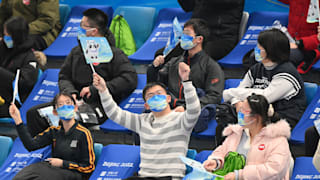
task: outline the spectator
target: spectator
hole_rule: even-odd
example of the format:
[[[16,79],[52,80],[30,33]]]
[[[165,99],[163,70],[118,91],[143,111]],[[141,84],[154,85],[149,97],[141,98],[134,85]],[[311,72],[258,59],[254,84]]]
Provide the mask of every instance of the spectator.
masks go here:
[[[287,60],[289,60],[290,48],[288,39],[284,33],[277,29],[271,29],[260,32],[258,39],[258,43],[255,49],[255,57],[258,62],[249,69],[240,85],[236,88],[231,88],[223,91],[223,97],[226,102],[229,102],[236,107],[237,111],[241,105],[241,101],[251,94],[254,93],[263,95],[267,98],[268,102],[272,104],[275,109],[275,111],[281,118],[286,119],[292,128],[294,128],[303,113],[306,106],[306,100],[303,80],[292,63]]]
[[[0,26],[1,30],[5,21],[11,17],[15,17],[17,16],[24,17],[27,22],[29,26],[29,32],[34,43],[32,47],[36,50],[43,50],[47,48],[55,39],[58,35],[61,29],[60,19],[59,14],[59,0],[43,0],[39,1],[29,0],[2,0],[0,4]],[[0,37],[2,36],[2,32],[0,32]]]
[[[239,153],[246,157],[246,162],[244,168],[242,169],[227,173],[224,177],[225,180],[244,179],[289,179],[289,170],[291,155],[287,139],[290,137],[290,125],[284,120],[280,120],[273,116],[274,112],[272,107],[264,96],[260,95],[252,94],[241,104],[241,108],[238,114],[238,125],[230,125],[224,130],[223,134],[227,137],[224,143],[215,149],[214,151],[203,164],[205,169],[210,172],[215,171],[224,167],[224,159],[230,151]]]
[[[107,15],[100,10],[93,8],[94,9],[89,9],[83,12],[83,17],[81,21],[81,26],[88,37],[106,37],[111,47],[113,55],[113,59],[108,63],[95,64],[94,67],[95,71],[103,77],[107,82],[107,86],[115,101],[119,103],[130,94],[136,88],[137,82],[137,75],[135,69],[129,61],[127,56],[118,48],[114,47],[115,43],[113,35],[107,27],[108,19]],[[85,58],[80,46],[74,47],[62,65],[59,75],[59,87],[60,91],[68,91],[76,100],[81,98],[88,104],[89,104],[96,113],[100,125],[101,124],[108,119],[102,107],[98,93],[98,92],[92,85],[92,70],[86,62]],[[44,104],[31,108],[27,113],[27,123],[30,124],[29,128],[32,135],[34,135],[44,130],[49,126],[46,119],[40,116],[37,109],[50,105],[48,104]]]
[[[305,132],[305,155],[310,157],[314,156],[317,149],[318,143],[318,142],[320,138],[319,134],[315,126],[310,126]]]
[[[141,160],[140,165],[139,177],[133,177],[130,179],[147,179],[151,177],[154,179],[181,179],[184,177],[186,168],[178,156],[186,156],[191,133],[200,113],[200,103],[197,97],[195,89],[189,79],[190,70],[189,66],[182,62],[179,62],[179,75],[183,84],[186,101],[186,112],[173,112],[168,104],[170,102],[171,98],[166,92],[164,85],[156,82],[147,84],[143,91],[143,97],[146,102],[145,105],[146,109],[150,109],[151,113],[134,114],[123,110],[117,106],[107,88],[105,80],[95,73],[94,75],[93,85],[99,90],[100,97],[105,111],[110,118],[117,123],[139,134],[140,135],[141,149],[140,156]]]
[[[201,108],[209,104],[217,104],[221,102],[222,92],[224,88],[224,74],[219,65],[209,56],[203,51],[203,44],[207,37],[209,31],[204,21],[200,19],[191,19],[185,23],[180,45],[185,51],[183,54],[177,57],[173,58],[160,69],[161,66],[164,61],[164,56],[159,56],[153,61],[153,65],[149,67],[148,72],[155,78],[151,81],[159,81],[166,85],[171,96],[172,97],[171,106],[176,111],[184,111],[185,107],[185,99],[182,93],[183,86],[178,75],[179,62],[184,62],[190,66],[191,70],[190,78],[192,79],[193,84],[197,89],[198,94],[200,98]],[[201,126],[202,121],[199,121],[195,128]],[[199,131],[206,129],[201,127]]]
[[[77,179],[88,178],[90,174],[95,168],[94,162],[95,160],[95,156],[93,148],[93,143],[90,132],[76,121],[74,117],[77,107],[73,98],[70,94],[62,92],[55,97],[53,101],[54,107],[53,113],[60,117],[60,125],[57,127],[52,126],[34,138],[32,138],[26,127],[23,123],[18,109],[13,103],[10,107],[10,114],[15,122],[18,134],[26,149],[30,151],[36,150],[52,144],[52,158],[48,158],[45,162],[41,162],[30,165],[20,171],[13,179],[17,180],[24,179]]]
[[[23,103],[27,98],[37,80],[38,72],[38,64],[35,56],[32,51],[32,42],[28,34],[28,26],[25,20],[21,17],[13,17],[4,22],[4,39],[0,41],[0,74],[1,78],[0,89],[0,96],[4,99],[5,103],[0,106],[0,117],[10,117],[9,112],[9,106],[12,101],[13,89],[13,82],[16,75],[17,69],[20,69],[20,73],[18,87],[18,91],[21,102]]]
[[[226,0],[222,1],[190,0],[178,0],[181,7],[187,12],[192,12],[192,18],[199,18],[207,21],[210,31],[210,35],[208,36],[206,45],[204,47],[205,52],[211,56],[214,60],[218,60],[222,58],[230,52],[238,42],[239,29],[243,11],[244,5],[244,0]]]

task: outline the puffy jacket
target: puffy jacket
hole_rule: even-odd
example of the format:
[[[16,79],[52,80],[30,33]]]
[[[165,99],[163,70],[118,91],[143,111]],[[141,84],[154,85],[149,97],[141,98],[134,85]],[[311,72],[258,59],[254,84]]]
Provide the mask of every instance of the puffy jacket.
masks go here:
[[[261,131],[254,137],[250,143],[250,148],[246,157],[246,163],[245,167],[241,170],[239,170],[239,179],[251,180],[252,179],[264,179],[268,180],[272,179],[279,180],[289,180],[289,170],[291,155],[288,142],[287,140],[290,136],[290,128],[288,123],[284,120],[281,120],[275,123],[272,123],[261,129]],[[224,162],[224,158],[229,151],[236,151],[239,144],[244,128],[238,125],[229,125],[223,132],[223,136],[228,136],[222,145],[215,149],[213,153],[208,158],[216,158]]]
[[[1,90],[6,92],[1,92],[1,96],[5,97],[7,102],[11,101],[12,97],[12,84],[15,78],[17,69],[20,69],[19,84],[18,83],[19,91],[19,96],[21,101],[24,102],[33,88],[33,87],[37,81],[38,73],[38,66],[36,57],[35,57],[31,48],[33,43],[29,38],[24,43],[17,46],[11,49],[6,48],[3,41],[0,41],[0,64]],[[9,89],[5,89],[2,87],[10,87]]]
[[[1,27],[0,33],[3,29],[2,26],[6,20],[13,16],[20,16],[25,18],[29,25],[30,34],[37,34],[42,36],[48,46],[53,42],[58,35],[61,29],[60,19],[59,12],[59,0],[2,0],[0,7],[0,29]]]

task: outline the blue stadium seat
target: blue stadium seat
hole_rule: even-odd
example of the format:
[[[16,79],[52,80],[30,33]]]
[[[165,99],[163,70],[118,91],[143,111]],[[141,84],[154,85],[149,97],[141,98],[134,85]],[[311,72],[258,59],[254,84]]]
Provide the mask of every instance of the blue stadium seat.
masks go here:
[[[129,56],[129,58],[133,63],[142,64],[149,64],[153,61],[155,52],[159,49],[164,47],[166,44],[172,30],[172,24],[174,17],[177,17],[180,23],[185,23],[191,17],[191,13],[186,13],[180,8],[165,8],[160,10],[156,21],[154,30],[153,31],[148,39],[133,55]]]
[[[44,52],[47,56],[48,58],[59,59],[64,59],[70,52],[72,48],[78,45],[77,36],[77,32],[78,28],[80,25],[81,19],[83,15],[82,14],[84,11],[90,8],[96,8],[100,9],[106,13],[108,15],[109,19],[109,25],[110,23],[112,18],[111,18],[113,14],[113,10],[111,6],[95,5],[80,5],[78,6],[74,6],[71,10],[69,18],[67,22],[57,38],[56,39]]]
[[[278,12],[253,12],[252,14],[251,12],[248,22],[248,28],[245,34],[242,39],[232,51],[226,56],[217,62],[222,66],[228,68],[241,68],[242,66],[242,59],[243,57],[247,52],[255,47],[257,43],[257,39],[260,32],[260,31],[264,30],[268,28],[272,25],[275,20],[279,20],[282,25],[286,26],[288,22],[288,13]]]
[[[208,124],[208,128],[205,130],[199,133],[192,132],[192,136],[199,138],[208,139],[214,139],[216,131],[217,124],[216,120],[211,120]]]
[[[318,60],[312,67],[312,69],[319,71],[320,71],[320,60]]]
[[[63,28],[68,19],[69,14],[71,10],[70,6],[67,4],[59,4],[59,10],[60,18],[60,22],[62,26]]]
[[[119,105],[122,109],[135,113],[142,113],[142,112],[144,109],[144,101],[142,97],[142,91],[144,87],[146,84],[146,74],[138,74],[138,82],[137,87],[133,93],[127,98],[120,103]],[[103,123],[100,127],[101,130],[105,132],[121,132],[130,133],[131,131],[116,123],[109,119]]]
[[[295,161],[292,175],[291,180],[302,179],[320,179],[320,174],[315,168],[312,162],[312,157],[297,157]]]
[[[156,12],[155,8],[149,7],[128,6],[120,6],[115,10],[114,15],[122,15],[129,25],[133,34],[136,44],[138,50],[141,46],[147,39],[151,33],[153,28],[155,17],[155,12]]]
[[[194,149],[188,149],[186,157],[190,158],[191,159],[195,159],[197,154],[197,151]],[[187,165],[186,164],[187,169],[186,170],[186,174],[190,173],[192,171],[192,167],[190,167]]]
[[[202,163],[206,160],[207,160],[208,156],[212,154],[211,153],[214,151],[210,150],[204,150],[200,152],[196,155],[196,156],[195,160],[198,161]]]
[[[29,152],[27,149],[25,149],[19,137],[17,138],[16,138],[12,146],[11,152],[10,153],[0,169],[0,175],[1,179],[7,180],[8,179],[12,179],[20,170],[29,165],[38,162],[42,161],[47,158],[52,156],[51,155],[51,146],[47,146],[41,149],[34,151]]]
[[[139,146],[111,144],[104,147],[103,148],[97,165],[95,170],[90,177],[90,180],[103,179],[125,179],[131,176],[136,172],[138,172],[139,168],[140,158],[140,146]]]
[[[1,146],[0,151],[0,168],[4,162],[7,158],[9,153],[10,153],[13,142],[11,138],[6,136],[0,136],[0,148]]]
[[[307,100],[312,100],[308,105],[305,111],[299,121],[295,127],[292,131],[290,141],[295,144],[303,144],[304,142],[304,136],[306,129],[312,126],[313,126],[313,121],[320,117],[320,87],[319,89],[317,85],[312,85],[315,83],[305,83],[305,91],[307,98]],[[312,94],[314,94],[313,98]]]
[[[249,13],[245,11],[243,11],[242,18],[240,23],[239,32],[239,41],[241,40],[246,31],[247,27],[248,20],[249,18]]]
[[[94,147],[95,159],[95,165],[96,165],[100,157],[103,147],[104,146],[100,143],[94,143]]]
[[[225,81],[225,85],[224,89],[234,88],[238,87],[240,83],[242,80],[243,79],[226,79]]]

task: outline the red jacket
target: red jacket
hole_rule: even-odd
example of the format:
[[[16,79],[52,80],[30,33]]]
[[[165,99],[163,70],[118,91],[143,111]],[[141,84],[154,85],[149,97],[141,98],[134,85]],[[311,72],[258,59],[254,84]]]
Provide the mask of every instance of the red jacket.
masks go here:
[[[307,23],[306,19],[307,19],[308,12],[310,1],[311,0],[277,0],[289,5],[289,15],[288,30],[291,36],[297,39],[298,40],[302,39],[303,41],[304,46],[304,50],[310,51],[313,50],[316,52],[316,59],[317,61],[320,57],[320,53],[318,49],[319,41],[317,37],[317,29],[318,23]]]

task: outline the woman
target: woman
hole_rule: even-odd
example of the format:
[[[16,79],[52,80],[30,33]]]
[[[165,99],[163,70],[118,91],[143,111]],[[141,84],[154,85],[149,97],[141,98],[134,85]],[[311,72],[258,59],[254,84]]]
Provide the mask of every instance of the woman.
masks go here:
[[[37,80],[38,74],[38,66],[36,58],[32,51],[32,42],[29,38],[28,32],[29,30],[28,25],[25,20],[21,17],[14,17],[6,21],[4,25],[4,37],[2,41],[0,41],[0,75],[1,79],[0,86],[0,96],[5,100],[5,104],[0,107],[0,117],[9,117],[9,111],[8,113],[9,106],[12,101],[13,83],[17,70],[20,69],[19,83],[18,85],[19,89],[18,89],[20,100],[23,104],[33,87]]]
[[[224,158],[230,151],[239,153],[246,157],[246,163],[243,169],[236,170],[225,175],[225,180],[238,179],[289,179],[289,168],[291,155],[287,139],[290,135],[290,129],[289,125],[285,120],[281,120],[275,116],[272,106],[270,105],[265,97],[261,95],[251,94],[241,105],[240,111],[238,113],[238,125],[230,125],[224,130],[223,134],[227,137],[224,143],[217,148],[208,158],[203,164],[206,170],[211,172],[221,168],[224,166]]]
[[[79,124],[74,117],[77,106],[75,105],[75,101],[70,94],[62,92],[55,97],[53,101],[54,107],[53,114],[59,116],[61,125],[57,127],[52,126],[43,132],[32,138],[26,127],[23,123],[19,111],[13,103],[9,109],[11,117],[14,119],[18,134],[26,149],[30,151],[42,148],[48,145],[52,144],[52,158],[48,158],[45,162],[40,162],[29,166],[21,170],[14,178],[15,180],[24,179],[67,179],[65,180],[87,178],[95,168],[94,162],[95,160],[95,156],[93,148],[93,143],[90,131]]]

